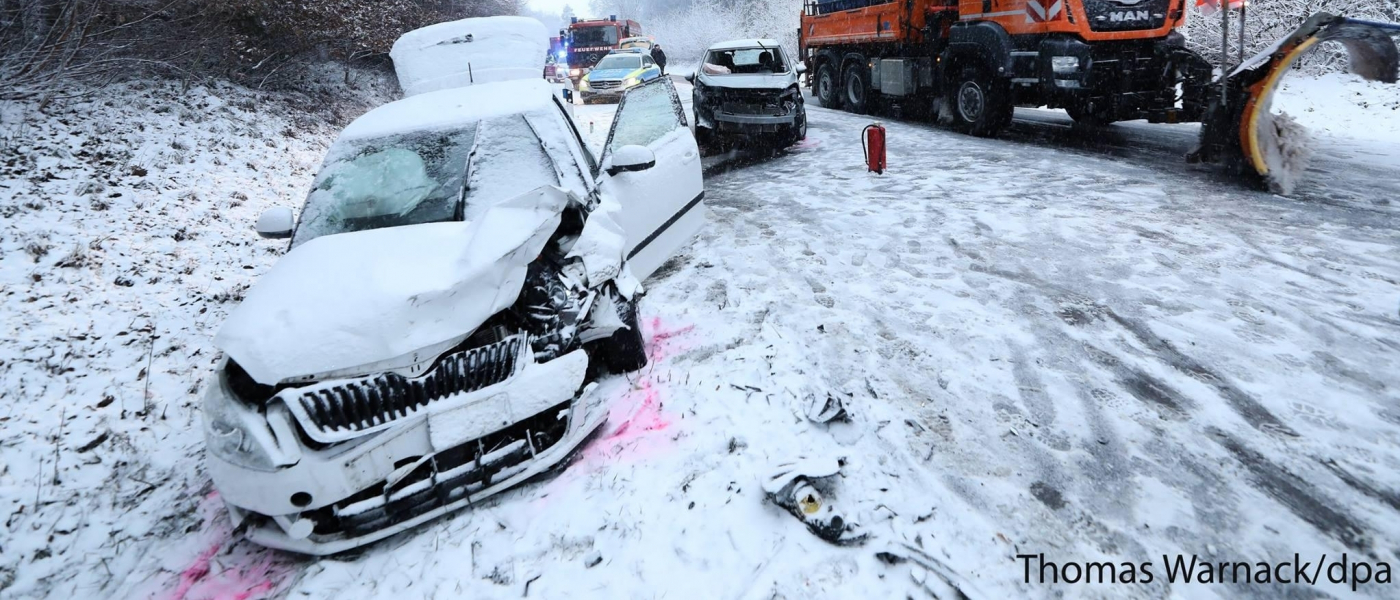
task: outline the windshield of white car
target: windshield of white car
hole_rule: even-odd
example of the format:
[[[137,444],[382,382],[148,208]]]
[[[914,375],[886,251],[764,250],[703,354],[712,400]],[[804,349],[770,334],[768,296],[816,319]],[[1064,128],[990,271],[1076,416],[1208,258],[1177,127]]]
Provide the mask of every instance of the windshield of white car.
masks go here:
[[[641,68],[641,59],[640,55],[609,55],[601,60],[593,69],[597,71],[621,69],[635,70]]]
[[[575,29],[572,33],[572,46],[581,48],[603,46],[612,46],[618,43],[618,31],[616,26],[603,26]]]
[[[439,222],[474,219],[492,205],[544,186],[561,186],[560,173],[531,124],[522,115],[510,115],[456,130],[401,135],[334,146],[314,184],[293,239],[293,247],[322,236],[383,228]]]
[[[328,154],[325,164],[314,182],[293,241],[296,246],[321,236],[374,229],[455,220],[466,173],[465,165],[474,143],[477,127],[472,127],[446,132],[414,133],[335,145]]]
[[[705,61],[707,73],[715,75],[733,74],[786,73],[788,68],[784,62],[782,53],[776,48],[767,48],[758,47],[741,49],[709,51]]]

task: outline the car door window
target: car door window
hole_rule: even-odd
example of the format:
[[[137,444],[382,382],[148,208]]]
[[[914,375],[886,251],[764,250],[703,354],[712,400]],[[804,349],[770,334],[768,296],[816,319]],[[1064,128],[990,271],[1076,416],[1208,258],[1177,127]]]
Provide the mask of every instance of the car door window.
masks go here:
[[[643,57],[643,68],[649,68],[655,65],[653,59],[649,57]]]
[[[606,146],[606,150],[609,154],[624,146],[633,145],[648,146],[670,133],[687,125],[671,87],[660,78],[650,83],[634,88],[628,92],[618,112],[612,133]]]

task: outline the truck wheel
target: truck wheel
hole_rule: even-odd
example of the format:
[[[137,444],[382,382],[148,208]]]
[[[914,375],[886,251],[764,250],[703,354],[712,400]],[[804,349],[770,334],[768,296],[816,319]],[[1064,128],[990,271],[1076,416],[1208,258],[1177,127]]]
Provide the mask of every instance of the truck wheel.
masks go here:
[[[844,86],[842,88],[842,99],[848,111],[857,114],[864,114],[868,112],[870,105],[870,99],[871,91],[869,85],[869,76],[865,66],[853,63],[846,71]]]
[[[1092,127],[1101,127],[1106,126],[1114,122],[1110,112],[1105,110],[1094,110],[1093,107],[1083,104],[1071,104],[1064,109],[1076,123]]]
[[[1004,84],[1000,85],[982,69],[968,67],[963,70],[950,91],[947,103],[955,127],[976,136],[985,137],[994,135],[1008,123],[1007,113],[1014,110],[1008,99]]]
[[[829,61],[819,66],[814,85],[816,96],[823,107],[835,109],[840,108],[839,93],[840,86],[835,68]]]
[[[646,353],[644,339],[640,329],[637,303],[635,299],[631,302],[617,298],[618,316],[628,328],[617,330],[608,338],[589,343],[587,348],[591,361],[607,373],[617,374],[635,371],[647,365],[648,359]]]

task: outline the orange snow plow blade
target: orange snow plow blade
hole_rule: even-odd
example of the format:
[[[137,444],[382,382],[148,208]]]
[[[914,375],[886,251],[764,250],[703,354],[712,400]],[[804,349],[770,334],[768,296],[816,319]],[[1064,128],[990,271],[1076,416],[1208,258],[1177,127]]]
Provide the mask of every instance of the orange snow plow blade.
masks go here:
[[[1246,61],[1227,76],[1222,96],[1218,79],[1213,85],[1217,93],[1208,110],[1201,131],[1200,146],[1193,156],[1197,160],[1219,161],[1279,193],[1288,194],[1307,165],[1310,146],[1306,130],[1286,115],[1270,113],[1273,95],[1284,74],[1304,55],[1322,42],[1337,41],[1349,54],[1351,71],[1369,80],[1395,84],[1400,67],[1400,51],[1390,36],[1400,31],[1400,25],[1357,20],[1318,12],[1305,21],[1299,28],[1267,50]]]

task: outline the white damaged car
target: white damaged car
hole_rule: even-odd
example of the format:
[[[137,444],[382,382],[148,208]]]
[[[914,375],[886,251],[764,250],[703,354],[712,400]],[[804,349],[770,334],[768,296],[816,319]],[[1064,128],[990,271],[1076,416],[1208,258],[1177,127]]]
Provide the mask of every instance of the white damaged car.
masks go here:
[[[289,208],[272,209],[260,218],[257,231],[267,237],[291,237],[291,251],[252,288],[215,337],[224,357],[205,393],[203,408],[210,473],[233,518],[257,544],[310,554],[331,554],[364,545],[491,496],[561,464],[602,424],[607,411],[591,380],[600,373],[635,370],[647,362],[636,311],[641,281],[690,241],[703,222],[703,187],[698,152],[674,88],[665,78],[636,87],[625,96],[602,154],[596,159],[550,84],[535,79],[496,82],[420,94],[376,109],[350,125],[332,146],[297,222]]]

